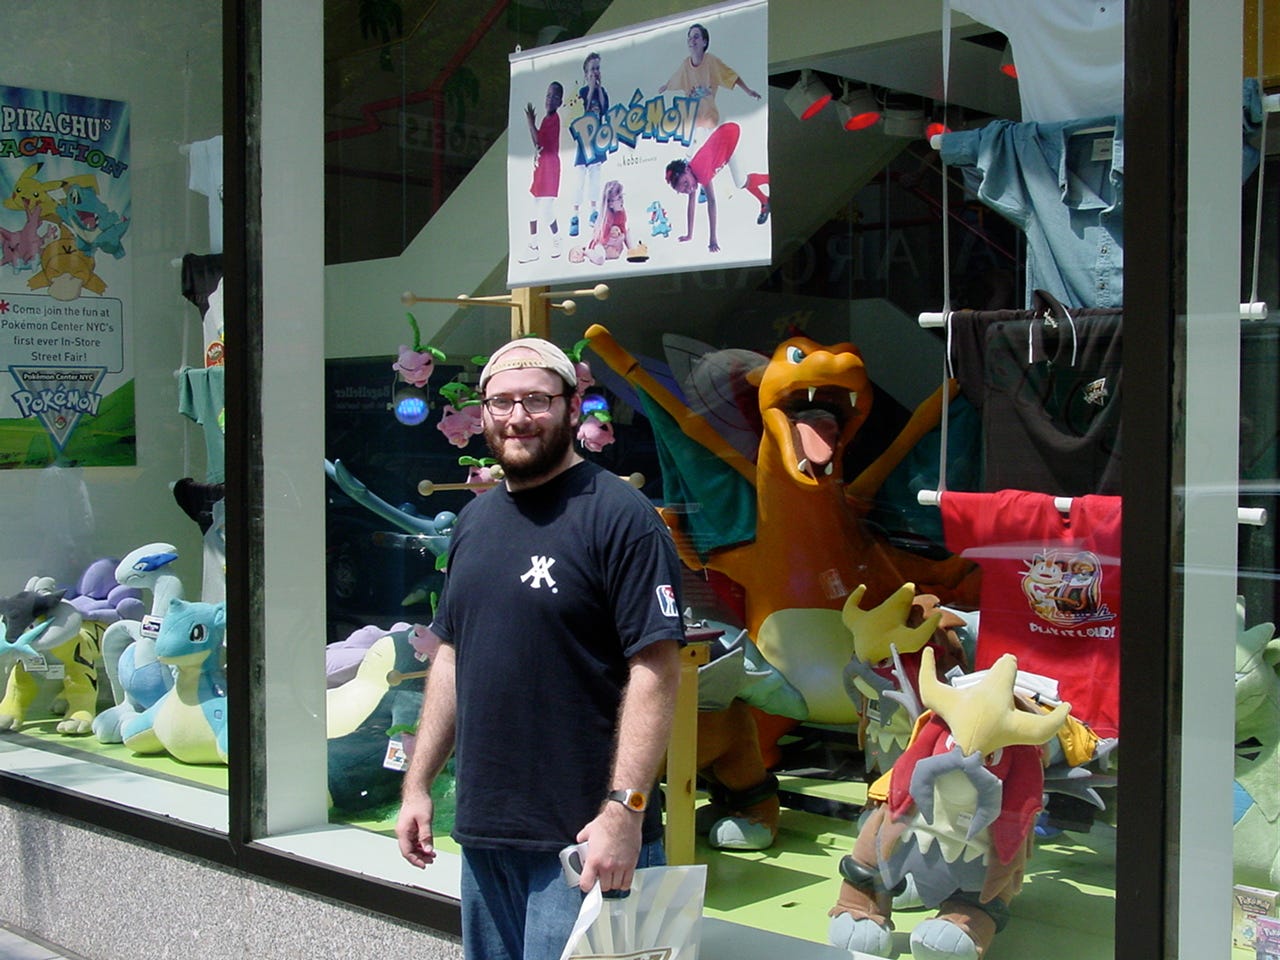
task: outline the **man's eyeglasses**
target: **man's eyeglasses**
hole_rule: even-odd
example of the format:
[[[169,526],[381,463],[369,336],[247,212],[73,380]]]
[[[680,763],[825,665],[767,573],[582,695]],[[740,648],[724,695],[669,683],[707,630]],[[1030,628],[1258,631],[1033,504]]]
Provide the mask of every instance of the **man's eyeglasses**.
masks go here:
[[[520,398],[501,396],[490,397],[482,401],[484,406],[493,417],[509,417],[513,412],[516,404],[520,404],[528,415],[533,416],[544,414],[548,412],[554,399],[568,395],[564,394],[551,395],[543,393],[532,393]]]

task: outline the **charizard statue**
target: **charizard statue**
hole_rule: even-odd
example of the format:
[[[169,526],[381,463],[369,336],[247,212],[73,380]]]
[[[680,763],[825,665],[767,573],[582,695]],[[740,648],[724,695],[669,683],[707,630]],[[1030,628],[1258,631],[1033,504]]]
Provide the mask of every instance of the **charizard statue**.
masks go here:
[[[755,528],[752,537],[722,548],[705,549],[684,527],[689,505],[669,504],[661,510],[684,561],[693,570],[717,570],[744,588],[746,630],[770,663],[799,662],[821,650],[843,665],[854,654],[852,637],[839,615],[855,588],[866,585],[860,597],[873,606],[881,604],[908,582],[952,605],[976,608],[981,571],[963,558],[929,559],[894,547],[863,521],[876,491],[907,452],[941,420],[941,389],[923,403],[884,453],[848,484],[840,474],[842,456],[868,415],[874,392],[859,351],[851,343],[824,346],[806,337],[791,337],[777,347],[771,359],[746,375],[756,388],[763,431],[754,462],[725,440],[709,421],[661,385],[598,324],[584,334],[602,360],[666,413],[685,436],[718,457],[755,491]],[[713,804],[726,814],[710,828],[712,846],[761,850],[774,842],[779,816],[776,779],[766,769],[754,715],[743,701],[735,700],[727,710],[699,713],[698,768],[713,785]]]

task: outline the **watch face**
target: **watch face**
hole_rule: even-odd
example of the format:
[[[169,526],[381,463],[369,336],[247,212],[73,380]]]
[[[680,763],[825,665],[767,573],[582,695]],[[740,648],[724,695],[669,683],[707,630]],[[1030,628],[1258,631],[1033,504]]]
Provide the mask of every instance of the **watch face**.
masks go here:
[[[608,798],[618,802],[635,812],[644,812],[647,808],[647,797],[644,792],[632,789],[624,789],[611,792]]]

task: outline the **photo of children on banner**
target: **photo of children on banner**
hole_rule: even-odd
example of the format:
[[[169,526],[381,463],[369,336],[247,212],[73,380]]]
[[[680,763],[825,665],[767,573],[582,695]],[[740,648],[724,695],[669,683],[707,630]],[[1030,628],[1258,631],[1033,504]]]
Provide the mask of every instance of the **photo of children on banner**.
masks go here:
[[[578,178],[573,200],[573,213],[570,221],[569,236],[578,236],[580,230],[579,211],[584,198],[590,203],[589,225],[595,225],[598,215],[596,199],[600,192],[601,170],[605,157],[594,150],[589,155],[580,142],[577,148],[575,163]],[[584,84],[578,92],[583,114],[593,113],[598,117],[604,117],[608,113],[610,100],[602,82],[601,55],[597,52],[590,52],[583,61]]]
[[[762,95],[749,87],[736,71],[714,55],[707,53],[710,42],[710,33],[702,23],[695,23],[687,29],[686,38],[689,54],[666,83],[659,87],[657,92],[661,94],[668,90],[678,90],[698,101],[696,120],[695,143],[719,125],[720,118],[715,96],[719,88],[740,88],[753,99],[760,100]]]
[[[673,23],[669,19],[511,54],[512,84],[507,116],[511,131],[527,127],[529,134],[509,138],[507,185],[509,203],[507,280],[514,287],[578,281],[585,271],[600,279],[769,263],[772,244],[768,138],[766,23],[764,2],[746,2],[741,9],[699,11]],[[684,219],[670,205],[669,188],[689,199]],[[706,233],[690,244],[702,204],[706,204]],[[563,183],[553,177],[552,149],[556,151]],[[548,104],[545,117],[535,108],[545,92]],[[525,189],[534,197],[533,211],[526,206]],[[737,196],[744,189],[754,197],[754,204]],[[727,166],[733,181],[716,175]],[[558,125],[558,144],[550,132]]]
[[[763,225],[770,215],[770,198],[761,188],[769,184],[769,175],[757,173],[742,174],[733,159],[742,131],[737,123],[729,122],[716,128],[690,160],[672,160],[666,167],[666,182],[678,193],[687,195],[686,231],[679,239],[682,243],[692,239],[699,189],[705,196],[709,233],[708,250],[713,253],[720,251],[717,236],[717,203],[713,179],[727,165],[735,185],[748,191],[759,201],[761,209],[756,222]]]
[[[532,103],[526,104],[525,113],[534,148],[534,169],[530,191],[534,199],[534,215],[530,221],[530,237],[527,247],[517,260],[522,263],[538,260],[541,255],[538,239],[539,221],[547,225],[551,238],[551,258],[560,257],[561,247],[555,208],[559,193],[561,166],[559,151],[560,133],[560,121],[557,111],[563,100],[563,85],[554,81],[548,85],[544,103],[545,114],[541,125],[535,123],[535,111]]]
[[[625,255],[628,260],[647,259],[647,248],[642,244],[637,246],[633,243],[627,222],[622,184],[614,179],[606,183],[601,199],[602,216],[597,223],[590,242],[584,247],[575,247],[570,250],[569,258],[571,262],[579,263],[585,260],[599,266],[606,260],[615,260]]]

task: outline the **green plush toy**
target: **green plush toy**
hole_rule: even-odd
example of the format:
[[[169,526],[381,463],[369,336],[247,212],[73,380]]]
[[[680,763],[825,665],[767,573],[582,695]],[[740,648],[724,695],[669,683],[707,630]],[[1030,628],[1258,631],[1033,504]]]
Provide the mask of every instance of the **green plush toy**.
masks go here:
[[[1280,704],[1280,638],[1274,636],[1274,624],[1262,623],[1245,630],[1244,599],[1238,599],[1235,675],[1236,731],[1233,838],[1234,878],[1237,883],[1280,890]]]
[[[10,663],[11,667],[0,704],[0,731],[21,729],[38,697],[41,679],[61,679],[54,706],[64,705],[56,729],[61,734],[82,735],[90,732],[97,702],[97,632],[86,628],[80,614],[49,577],[35,577],[28,582],[25,591],[0,599],[0,663]]]

